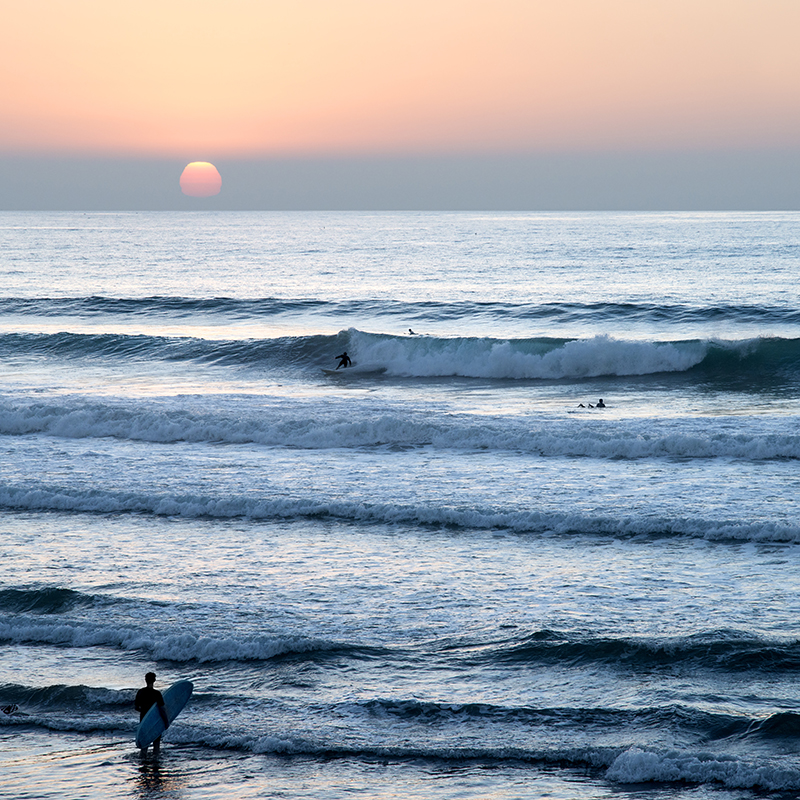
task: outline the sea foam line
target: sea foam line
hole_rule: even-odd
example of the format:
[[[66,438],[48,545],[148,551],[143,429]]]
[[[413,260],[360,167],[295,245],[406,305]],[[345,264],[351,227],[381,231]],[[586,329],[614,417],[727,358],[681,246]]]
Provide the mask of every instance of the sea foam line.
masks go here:
[[[548,457],[588,457],[602,459],[685,458],[732,458],[753,460],[800,459],[800,434],[771,427],[761,421],[750,421],[751,429],[725,430],[721,419],[684,421],[682,433],[675,430],[675,419],[667,424],[655,421],[588,419],[555,420],[544,423],[536,421],[451,415],[441,420],[405,410],[355,411],[330,404],[328,408],[260,409],[256,412],[244,410],[236,415],[217,410],[191,410],[145,403],[132,405],[74,400],[58,403],[24,402],[0,399],[0,435],[13,436],[45,435],[68,439],[105,438],[161,444],[179,443],[252,444],[260,446],[323,449],[397,446],[528,453]]]
[[[281,637],[217,638],[184,633],[156,637],[133,628],[40,620],[32,621],[24,617],[13,617],[0,622],[0,641],[34,644],[66,645],[77,648],[108,647],[129,651],[137,651],[156,661],[190,662],[260,661],[291,653],[311,653],[343,648],[335,643],[300,637]]]
[[[797,770],[773,765],[759,765],[746,762],[732,756],[720,756],[674,752],[658,753],[634,747],[619,755],[606,773],[606,777],[613,782],[626,784],[676,782],[699,784],[719,783],[729,788],[758,788],[770,791],[790,791],[800,788],[800,774]]]
[[[634,536],[682,536],[715,540],[765,541],[800,543],[800,526],[770,522],[756,523],[692,519],[665,519],[633,517],[603,517],[524,510],[508,511],[494,509],[390,504],[371,504],[343,501],[323,501],[305,498],[279,498],[176,496],[161,494],[154,495],[54,487],[0,485],[0,507],[17,510],[118,514],[144,514],[190,518],[244,518],[254,520],[328,519],[373,524],[409,525],[439,528],[444,527],[469,530],[503,529],[518,533],[536,533],[609,535],[627,538]]]

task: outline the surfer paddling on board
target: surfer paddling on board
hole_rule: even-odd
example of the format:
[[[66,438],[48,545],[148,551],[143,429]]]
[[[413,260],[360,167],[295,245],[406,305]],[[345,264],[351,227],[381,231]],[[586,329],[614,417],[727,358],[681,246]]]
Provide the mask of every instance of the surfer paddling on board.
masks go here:
[[[595,406],[590,403],[588,403],[588,408],[597,408],[601,409],[606,408],[606,406],[602,398],[600,398]],[[587,406],[584,406],[582,403],[577,406],[580,408],[586,408]]]
[[[137,693],[134,704],[135,708],[140,714],[140,722],[142,721],[149,710],[155,704],[157,704],[160,715],[163,721],[165,730],[169,727],[169,722],[166,711],[164,700],[161,692],[155,689],[154,685],[156,678],[156,674],[152,672],[148,672],[145,676],[146,686],[140,689]],[[160,735],[153,743],[153,748],[154,754],[158,754],[160,750]],[[143,756],[147,748],[142,749]]]
[[[336,368],[337,370],[341,367],[347,367],[351,366],[352,362],[348,355],[346,351],[342,354],[335,357],[340,360]]]

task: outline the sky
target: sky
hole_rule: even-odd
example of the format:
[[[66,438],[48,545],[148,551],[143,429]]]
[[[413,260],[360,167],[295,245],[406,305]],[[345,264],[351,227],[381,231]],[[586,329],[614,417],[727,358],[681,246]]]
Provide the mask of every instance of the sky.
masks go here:
[[[800,208],[800,0],[136,0],[0,0],[0,209],[297,208],[653,209]],[[183,167],[191,161],[212,161],[222,174],[222,192],[213,198],[186,198],[177,184]]]

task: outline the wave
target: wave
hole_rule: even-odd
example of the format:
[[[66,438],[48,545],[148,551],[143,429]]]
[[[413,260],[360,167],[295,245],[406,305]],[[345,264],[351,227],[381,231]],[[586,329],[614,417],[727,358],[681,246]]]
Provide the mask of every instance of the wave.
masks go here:
[[[579,745],[572,747],[482,746],[453,744],[449,746],[416,744],[392,745],[363,745],[313,741],[293,736],[222,730],[217,726],[205,726],[184,718],[166,734],[170,748],[203,747],[218,751],[319,759],[327,762],[336,759],[383,763],[394,762],[455,766],[477,765],[486,768],[539,766],[568,772],[578,770],[621,786],[636,784],[682,784],[754,790],[759,797],[762,792],[795,794],[800,788],[800,770],[786,765],[785,759],[746,759],[733,755],[715,755],[706,751],[652,750],[636,746],[626,748]],[[0,719],[0,728],[22,725],[57,732],[96,733],[126,737],[111,745],[123,751],[131,749],[135,724],[125,720],[121,712],[115,715],[90,715],[77,719],[73,716],[39,716],[22,719],[13,716]]]
[[[457,663],[460,668],[478,665],[503,666],[553,666],[564,667],[587,664],[634,672],[680,667],[694,671],[789,673],[800,672],[800,640],[770,640],[735,630],[713,630],[682,637],[654,638],[599,637],[565,634],[550,630],[542,630],[522,640],[453,644],[446,641],[435,647],[431,655]],[[97,646],[138,652],[156,661],[199,662],[267,661],[278,658],[295,657],[317,661],[335,657],[365,659],[390,657],[401,660],[405,656],[398,650],[297,636],[268,637],[251,634],[236,634],[218,637],[193,633],[143,632],[134,626],[122,626],[54,618],[34,608],[35,613],[12,611],[0,624],[0,641],[33,644],[52,644],[80,648]],[[31,597],[48,597],[66,590],[44,587],[38,590],[10,590]],[[76,594],[101,606],[115,606],[115,599]],[[417,706],[415,713],[422,713],[423,706]]]
[[[326,335],[219,341],[193,338],[101,333],[9,334],[0,335],[0,355],[7,357],[32,355],[62,358],[97,358],[179,361],[247,367],[272,370],[292,370],[306,375],[332,363],[333,355],[340,349],[347,349],[357,366],[394,378],[476,378],[498,380],[579,380],[615,376],[643,376],[670,373],[690,374],[695,380],[751,385],[756,390],[767,382],[795,379],[800,371],[800,339],[769,337],[733,341],[719,340],[632,341],[603,336],[584,339],[533,338],[529,339],[499,339],[488,337],[399,336],[365,332],[352,328],[331,336]]]
[[[71,610],[77,607],[94,605],[98,602],[98,598],[74,590],[54,587],[45,587],[37,589],[23,589],[9,588],[0,590],[0,611],[8,613],[18,613],[23,612],[43,614],[56,614]]]
[[[18,298],[0,298],[0,314],[49,317],[56,316],[97,317],[104,316],[140,316],[149,315],[158,316],[169,315],[180,318],[195,314],[213,314],[224,315],[230,318],[267,318],[278,314],[319,309],[339,305],[330,301],[311,299],[286,299],[276,298],[242,299],[227,297],[199,298],[172,296],[154,296],[135,298],[123,298],[99,296],[54,298],[50,297]]]
[[[605,777],[611,781],[623,784],[657,783],[720,784],[728,788],[765,790],[772,792],[788,792],[800,789],[800,772],[795,769],[776,764],[761,765],[732,756],[717,756],[707,753],[682,753],[677,751],[659,752],[633,747],[618,756],[607,771]]]
[[[757,730],[786,729],[781,748],[793,748],[799,715],[783,712],[761,720],[682,707],[631,709],[595,708],[520,708],[473,704],[466,705],[382,700],[340,704],[323,710],[326,716],[370,715],[390,735],[359,743],[347,737],[321,738],[290,732],[263,735],[259,725],[240,727],[204,723],[205,709],[219,707],[219,696],[194,695],[191,715],[186,715],[167,733],[170,747],[205,747],[213,750],[325,759],[355,759],[363,761],[437,763],[498,767],[538,765],[567,771],[578,769],[615,784],[673,784],[704,785],[772,792],[796,792],[800,787],[800,772],[782,756],[742,756],[711,750],[709,743],[725,738],[738,748]],[[121,737],[113,746],[130,750],[135,722],[130,708],[134,690],[114,690],[98,687],[57,685],[34,688],[10,684],[0,686],[2,698],[19,703],[21,709],[10,715],[0,715],[0,728],[37,728],[47,731],[114,734]],[[586,743],[587,734],[595,730],[606,740],[614,730],[634,741],[647,731],[666,728],[697,740],[697,744],[664,750],[641,745],[601,746]],[[537,744],[536,727],[561,730],[568,739],[570,731],[582,731],[581,744]],[[392,742],[391,719],[397,719],[402,726],[402,743]],[[409,733],[409,725],[417,723],[427,734],[417,741]],[[469,744],[459,732],[471,732]],[[514,744],[499,744],[505,738]]]
[[[705,751],[691,752],[669,751],[665,753],[633,747],[619,753],[619,748],[578,746],[569,748],[479,747],[431,747],[395,746],[366,748],[344,747],[321,747],[272,736],[256,737],[233,737],[223,736],[206,739],[205,745],[221,749],[237,749],[264,754],[303,755],[330,758],[350,758],[387,760],[476,763],[494,766],[511,763],[519,765],[538,764],[561,769],[587,770],[616,784],[659,783],[676,783],[721,785],[730,788],[790,792],[800,789],[800,770],[786,766],[778,760],[774,763],[762,763],[733,756],[714,756]]]
[[[0,622],[0,641],[22,644],[46,644],[79,648],[102,647],[135,652],[156,662],[207,663],[268,661],[278,658],[293,657],[316,661],[337,657],[369,658],[383,652],[379,649],[297,636],[277,637],[251,636],[212,637],[188,633],[156,635],[149,630],[146,634],[134,627],[28,618],[21,616],[7,618]]]
[[[90,710],[94,712],[113,711],[121,709],[130,709],[134,690],[120,690],[82,685],[61,684],[33,687],[16,684],[0,684],[0,697],[3,703],[12,703],[18,706],[19,720],[29,716],[34,709],[40,711],[45,709],[60,710],[73,714],[77,711]]]
[[[318,708],[321,714],[339,719],[364,717],[377,720],[379,725],[384,721],[438,726],[493,725],[558,727],[562,729],[617,731],[627,731],[634,728],[678,730],[707,742],[728,739],[777,738],[794,739],[800,732],[800,715],[790,712],[781,712],[762,718],[711,712],[681,705],[641,708],[581,707],[523,707],[503,706],[487,703],[448,703],[381,698],[363,701],[346,701]],[[13,704],[17,707],[9,716],[16,715],[16,722],[29,721],[32,714],[45,711],[66,713],[74,717],[77,713],[129,712],[137,688],[115,689],[94,686],[59,684],[33,687],[19,684],[1,684],[0,698],[4,704]],[[242,696],[212,692],[194,692],[192,699],[192,709],[217,711],[221,705],[238,706],[242,704]]]
[[[791,460],[800,458],[800,434],[754,420],[745,431],[741,426],[733,430],[719,425],[719,416],[711,423],[693,420],[676,431],[673,419],[666,422],[575,418],[544,423],[500,418],[450,415],[442,419],[385,406],[378,410],[341,408],[333,401],[311,407],[303,402],[284,402],[273,408],[238,408],[236,412],[200,410],[146,402],[129,403],[72,398],[43,401],[0,396],[0,435],[19,436],[38,434],[68,439],[103,438],[168,444],[187,442],[312,449],[433,447],[440,450],[510,452],[549,457],[583,457],[606,459],[694,458],[698,459]]]
[[[320,759],[326,762],[336,759],[386,763],[391,761],[434,765],[445,763],[448,767],[477,765],[488,768],[538,766],[565,771],[578,770],[619,785],[642,784],[682,784],[754,790],[759,797],[762,792],[796,793],[800,788],[800,770],[788,766],[780,759],[760,761],[729,755],[712,755],[707,750],[689,751],[657,751],[635,746],[627,749],[589,746],[531,748],[511,745],[502,747],[451,745],[351,745],[335,742],[318,742],[291,736],[220,730],[218,726],[204,726],[184,720],[166,734],[170,747],[203,747],[219,751]],[[84,719],[48,717],[27,722],[50,731],[124,735],[132,740],[135,727],[118,716],[113,719],[98,716]],[[0,728],[19,723],[12,718],[0,719]],[[130,749],[132,745],[127,738],[116,744],[122,750]]]
[[[699,518],[673,519],[635,516],[608,517],[526,510],[512,511],[487,508],[463,508],[364,503],[303,498],[220,497],[118,492],[43,485],[23,486],[0,484],[0,507],[10,510],[43,511],[101,514],[129,514],[192,518],[268,520],[327,519],[349,522],[473,530],[507,530],[517,533],[540,533],[564,535],[596,535],[620,538],[642,537],[687,537],[707,540],[800,543],[800,525],[769,522],[748,522],[736,520],[706,520]]]
[[[521,642],[480,647],[480,653],[458,657],[466,663],[535,664],[556,665],[599,664],[621,670],[647,672],[661,668],[673,668],[677,665],[693,670],[715,670],[729,672],[800,672],[800,640],[771,641],[737,631],[725,630],[709,631],[683,637],[654,639],[576,637],[547,630],[538,632]]]
[[[594,323],[599,327],[613,323],[637,323],[689,325],[713,322],[719,320],[734,324],[794,325],[800,322],[800,309],[780,305],[738,304],[707,305],[595,302],[591,303],[561,302],[521,304],[497,301],[413,302],[395,300],[292,298],[267,297],[259,298],[237,298],[225,296],[200,298],[173,296],[130,297],[86,296],[80,297],[0,297],[0,314],[49,317],[60,316],[92,317],[113,316],[169,316],[180,318],[192,315],[219,315],[232,319],[268,319],[282,314],[317,313],[336,318],[360,318],[378,315],[415,323],[458,322],[488,316],[505,319],[555,322],[563,325]]]
[[[603,336],[586,339],[557,339],[551,338],[521,339],[409,337],[386,336],[349,331],[353,359],[385,367],[387,376],[410,377],[456,377],[513,380],[576,380],[614,376],[643,376],[667,373],[692,373],[695,380],[728,382],[733,379],[750,383],[763,382],[765,373],[773,380],[796,374],[800,369],[800,339],[760,338],[736,341],[716,340],[632,341]]]
[[[0,336],[0,354],[8,357],[29,356],[46,356],[63,359],[106,359],[140,361],[158,360],[163,361],[190,362],[206,365],[211,364],[285,368],[292,365],[331,364],[333,354],[341,343],[338,336],[285,337],[276,339],[252,340],[208,340],[190,337],[177,337],[107,333],[82,333],[61,332],[52,334],[31,334],[11,333]]]
[[[788,717],[783,726],[785,735],[789,735],[793,725],[800,721],[800,714],[777,714],[767,720],[755,720],[740,715],[720,714],[678,705],[663,707],[637,708],[560,707],[554,708],[500,706],[488,703],[447,703],[404,700],[375,699],[336,708],[337,714],[365,715],[376,718],[435,725],[462,725],[466,723],[511,724],[552,727],[580,730],[594,729],[626,731],[636,726],[654,729],[679,729],[708,741],[749,735],[757,730],[772,727],[774,719]]]
[[[777,712],[765,718],[753,718],[740,714],[717,713],[682,705],[631,708],[565,707],[549,708],[500,706],[488,703],[445,703],[414,700],[376,699],[337,707],[336,714],[365,715],[376,718],[429,725],[504,724],[551,727],[555,726],[563,729],[615,731],[628,732],[638,727],[653,730],[668,729],[690,735],[704,742],[727,740],[784,740],[792,743],[800,736],[800,714],[792,712]]]

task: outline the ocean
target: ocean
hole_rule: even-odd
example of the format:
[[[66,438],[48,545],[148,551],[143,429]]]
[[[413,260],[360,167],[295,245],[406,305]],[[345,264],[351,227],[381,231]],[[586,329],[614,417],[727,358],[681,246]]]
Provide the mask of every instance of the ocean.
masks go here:
[[[145,213],[0,213],[0,677],[0,798],[136,798],[473,799],[751,800],[800,795],[800,290],[800,213]],[[161,690],[184,678],[194,683],[193,699],[165,734],[159,759],[136,750],[134,695],[151,669]],[[329,374],[345,351],[354,365]]]

